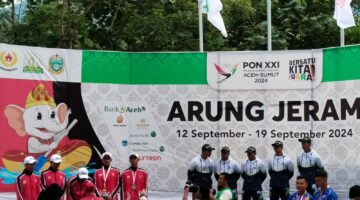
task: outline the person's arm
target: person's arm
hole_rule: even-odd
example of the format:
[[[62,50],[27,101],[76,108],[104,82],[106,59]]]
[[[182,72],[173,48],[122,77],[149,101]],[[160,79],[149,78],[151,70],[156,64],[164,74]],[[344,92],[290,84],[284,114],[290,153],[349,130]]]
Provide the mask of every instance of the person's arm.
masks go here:
[[[272,176],[274,172],[274,170],[272,168],[272,159],[270,159],[268,163],[268,172],[270,176]]]
[[[196,163],[193,161],[192,161],[189,166],[187,175],[188,177],[187,183],[188,182],[189,182],[193,183],[194,181],[195,176],[196,172]]]
[[[187,187],[184,189],[184,193],[182,199],[183,200],[188,200],[189,191],[189,187]]]
[[[213,193],[213,189],[210,189],[209,198],[209,200],[216,200],[216,198],[214,194]]]
[[[324,168],[324,166],[320,156],[319,155],[316,159],[316,166],[317,166],[319,170],[323,170]]]
[[[23,192],[22,194],[23,189],[21,184],[21,180],[20,176],[18,177],[17,178],[15,184],[16,190],[16,194],[17,200],[22,200],[24,199]]]
[[[96,170],[94,174],[94,179],[95,193],[98,198],[99,196],[100,198],[101,194],[99,191],[98,186],[99,188],[98,183],[97,176],[98,170]]]
[[[237,181],[240,177],[241,172],[239,171],[241,171],[240,168],[239,164],[236,162],[234,164],[234,176],[236,179]]]
[[[72,194],[71,189],[71,179],[69,180],[67,185],[68,185],[67,189],[66,200],[73,200],[72,196],[71,192]]]
[[[243,163],[240,168],[240,174],[243,179],[245,179],[246,175],[245,170],[245,163]]]
[[[116,182],[116,186],[112,192],[111,193],[111,197],[114,198],[114,197],[118,192],[120,188],[120,171],[116,169],[117,173],[117,177],[119,177],[115,180]],[[115,170],[114,168],[113,170]]]
[[[261,177],[262,182],[266,179],[267,175],[267,173],[266,168],[264,163],[261,163],[259,167],[259,170]]]
[[[293,177],[294,173],[294,166],[291,160],[289,160],[287,164],[287,168],[288,180],[289,180]]]
[[[44,170],[41,174],[40,178],[41,184],[42,191],[43,190],[47,189],[46,188],[45,181],[44,172],[47,172],[45,171]]]
[[[297,158],[297,164],[298,170],[300,174],[303,174],[304,170],[304,169],[301,165],[300,159],[301,155],[300,154]]]

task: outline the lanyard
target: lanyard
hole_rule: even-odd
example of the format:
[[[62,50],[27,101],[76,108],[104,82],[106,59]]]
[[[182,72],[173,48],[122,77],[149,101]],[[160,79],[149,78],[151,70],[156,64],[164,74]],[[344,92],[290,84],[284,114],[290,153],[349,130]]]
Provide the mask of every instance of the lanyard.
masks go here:
[[[323,193],[321,189],[320,190],[320,194],[318,198],[318,200],[321,200],[323,195]],[[326,190],[325,189],[324,194],[326,194]]]
[[[135,185],[136,175],[136,171],[132,171],[133,177],[132,175],[133,181],[133,185]]]
[[[303,200],[306,194],[306,192],[302,195],[300,194],[296,195],[296,200]]]
[[[106,181],[108,177],[111,167],[110,165],[106,173],[105,174],[105,170],[103,166],[102,169],[102,170],[104,182],[104,186],[106,186]]]

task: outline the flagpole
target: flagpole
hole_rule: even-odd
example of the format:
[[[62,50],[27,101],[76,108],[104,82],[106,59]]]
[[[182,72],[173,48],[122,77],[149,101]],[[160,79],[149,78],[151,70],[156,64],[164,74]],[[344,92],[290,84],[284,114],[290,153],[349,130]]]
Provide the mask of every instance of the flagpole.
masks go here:
[[[340,28],[340,46],[344,46],[345,44],[345,33],[343,28]]]
[[[271,30],[272,26],[271,11],[271,0],[267,0],[267,37],[268,51],[272,51],[272,28]]]
[[[198,8],[199,24],[199,47],[200,52],[203,52],[203,23],[202,12],[201,8],[202,4],[202,0],[199,0],[198,3]]]

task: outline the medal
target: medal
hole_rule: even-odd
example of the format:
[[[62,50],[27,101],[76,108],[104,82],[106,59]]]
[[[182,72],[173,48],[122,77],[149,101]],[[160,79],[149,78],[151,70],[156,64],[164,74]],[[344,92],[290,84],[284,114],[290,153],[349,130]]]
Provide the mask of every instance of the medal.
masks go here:
[[[133,177],[132,175],[133,181],[133,183],[131,187],[134,192],[137,188],[136,181],[136,172],[137,171],[133,172]]]
[[[134,192],[137,188],[137,186],[134,182],[134,184],[132,184],[132,189]]]

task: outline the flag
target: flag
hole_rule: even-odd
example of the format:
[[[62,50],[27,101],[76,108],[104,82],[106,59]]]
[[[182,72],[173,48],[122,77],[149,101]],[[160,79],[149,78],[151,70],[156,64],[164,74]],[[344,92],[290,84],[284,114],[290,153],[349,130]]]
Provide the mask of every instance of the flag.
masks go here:
[[[221,31],[222,35],[225,37],[227,37],[227,33],[222,16],[221,17],[220,11],[222,10],[223,6],[220,0],[200,0],[202,11],[202,13],[207,13],[207,17],[210,23],[214,25],[217,29]]]
[[[337,25],[341,28],[345,29],[350,27],[355,26],[355,21],[353,16],[352,9],[350,4],[352,0],[335,0],[335,6],[334,19],[338,20],[337,21]]]

